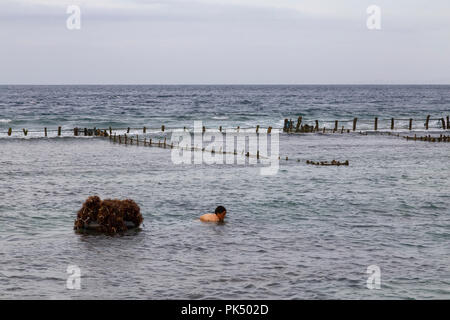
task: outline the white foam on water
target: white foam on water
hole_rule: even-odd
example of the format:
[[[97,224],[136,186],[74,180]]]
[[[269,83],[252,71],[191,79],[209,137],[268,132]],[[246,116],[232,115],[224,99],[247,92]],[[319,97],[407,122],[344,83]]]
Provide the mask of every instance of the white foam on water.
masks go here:
[[[8,123],[12,121],[11,119],[0,119],[0,123]]]

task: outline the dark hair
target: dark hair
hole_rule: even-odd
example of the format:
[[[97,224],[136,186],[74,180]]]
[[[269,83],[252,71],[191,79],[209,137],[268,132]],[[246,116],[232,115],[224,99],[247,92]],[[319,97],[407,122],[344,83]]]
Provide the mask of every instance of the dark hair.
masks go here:
[[[226,211],[225,207],[221,206],[218,206],[215,210],[215,214],[220,214],[225,212]]]

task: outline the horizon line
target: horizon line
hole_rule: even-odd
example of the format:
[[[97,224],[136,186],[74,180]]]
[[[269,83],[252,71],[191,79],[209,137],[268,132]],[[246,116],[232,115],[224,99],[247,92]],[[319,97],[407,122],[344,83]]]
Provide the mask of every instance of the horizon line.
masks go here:
[[[236,83],[196,83],[189,84],[189,83],[124,83],[123,84],[117,83],[65,83],[63,84],[47,83],[40,84],[36,83],[20,83],[4,84],[0,83],[0,86],[449,86],[450,83],[389,83],[363,83],[359,84],[355,83],[295,83],[291,84],[285,83]]]

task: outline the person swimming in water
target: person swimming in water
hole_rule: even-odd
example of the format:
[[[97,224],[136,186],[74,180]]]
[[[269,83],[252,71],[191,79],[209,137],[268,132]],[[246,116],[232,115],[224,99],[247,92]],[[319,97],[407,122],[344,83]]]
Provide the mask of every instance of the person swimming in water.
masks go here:
[[[226,210],[225,207],[221,206],[219,206],[215,209],[215,213],[213,214],[205,214],[200,217],[200,220],[204,222],[223,222],[226,214]]]

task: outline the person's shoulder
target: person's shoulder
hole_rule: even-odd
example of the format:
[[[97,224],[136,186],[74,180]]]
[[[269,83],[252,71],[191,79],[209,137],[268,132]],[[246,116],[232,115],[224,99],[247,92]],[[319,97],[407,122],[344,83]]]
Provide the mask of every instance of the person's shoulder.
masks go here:
[[[202,215],[200,218],[201,221],[214,221],[214,217],[212,216],[216,216],[215,215],[209,213]]]

